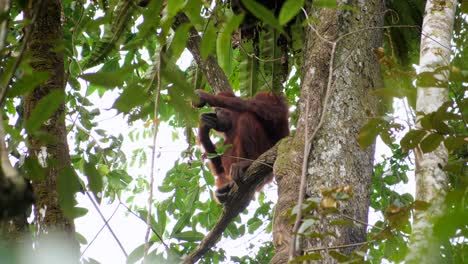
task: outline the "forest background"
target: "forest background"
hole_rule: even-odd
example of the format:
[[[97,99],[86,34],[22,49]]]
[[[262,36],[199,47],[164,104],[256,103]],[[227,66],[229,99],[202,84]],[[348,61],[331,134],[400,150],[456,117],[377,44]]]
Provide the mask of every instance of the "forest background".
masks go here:
[[[31,261],[16,251],[20,248],[35,260],[55,258],[94,264],[98,261],[84,254],[95,238],[79,235],[80,225],[107,229],[127,262],[145,261],[159,263],[181,261],[207,263],[280,263],[319,260],[323,263],[350,262],[464,263],[467,258],[466,241],[468,224],[466,159],[467,117],[466,85],[468,76],[466,4],[455,1],[256,1],[124,1],[21,0],[0,2],[0,103],[1,107],[0,148],[1,159],[0,196],[1,257],[12,263]],[[252,191],[266,173],[275,171],[278,198],[260,193],[248,208],[252,192],[234,192],[232,197],[245,197],[243,204],[218,205],[210,195],[215,181],[196,145],[197,121],[200,112],[192,107],[196,89],[218,92],[232,90],[242,97],[250,97],[260,90],[284,94],[289,103],[292,135],[267,152],[246,172],[245,179]],[[117,230],[134,228],[128,224],[112,226],[113,213],[102,215],[101,208],[109,203],[129,217],[145,223],[147,229],[137,248],[128,248]],[[249,248],[244,256],[235,256],[227,252],[233,241],[215,243],[220,235],[227,239],[240,239],[247,234],[270,234],[272,238]],[[168,154],[167,131],[186,146],[174,164],[159,165]],[[59,255],[47,254],[51,249],[46,238],[56,232],[61,235],[60,244],[70,246]],[[375,142],[378,137],[390,150],[390,154],[374,162]],[[400,187],[409,181],[414,170],[416,191],[413,196]],[[92,210],[103,216],[102,222],[81,221]],[[180,58],[189,51],[193,59],[188,67],[181,67]],[[370,209],[381,218],[370,225],[367,220]]]

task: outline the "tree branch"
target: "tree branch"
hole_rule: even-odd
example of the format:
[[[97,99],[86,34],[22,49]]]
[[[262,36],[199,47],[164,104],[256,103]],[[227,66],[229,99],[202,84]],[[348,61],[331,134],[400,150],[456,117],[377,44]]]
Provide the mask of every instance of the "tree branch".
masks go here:
[[[200,52],[200,48],[201,38],[196,29],[192,26],[189,31],[190,36],[189,37],[187,45],[187,48],[191,53],[197,64],[205,76],[207,81],[213,90],[217,93],[225,91],[232,91],[232,88],[226,76],[221,68],[218,64],[216,58],[212,55],[208,55],[206,59],[203,59]],[[185,23],[189,23],[188,17],[183,13],[179,13],[175,18],[173,26],[174,31],[180,25]]]
[[[196,263],[210,248],[214,246],[230,222],[242,212],[250,203],[258,186],[262,185],[269,174],[272,173],[272,168],[277,156],[277,149],[280,142],[264,153],[256,160],[251,164],[242,177],[233,187],[230,192],[227,200],[224,204],[223,212],[217,223],[201,242],[196,249],[189,254],[183,261],[182,263],[187,264]]]

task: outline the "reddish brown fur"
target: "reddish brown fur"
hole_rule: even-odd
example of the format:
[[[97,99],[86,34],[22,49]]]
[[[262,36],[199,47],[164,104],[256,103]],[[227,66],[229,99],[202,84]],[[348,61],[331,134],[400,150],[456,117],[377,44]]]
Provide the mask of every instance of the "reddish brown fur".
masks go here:
[[[199,135],[199,141],[207,153],[216,153],[216,149],[209,136],[209,130],[213,129],[222,133],[224,138],[224,145],[233,145],[225,151],[221,158],[210,158],[210,168],[217,177],[215,186],[219,189],[229,184],[234,180],[259,156],[274,145],[278,141],[289,134],[288,117],[288,112],[287,105],[283,97],[269,92],[260,92],[250,99],[244,100],[235,96],[234,94],[224,92],[217,95],[212,95],[202,91],[197,91],[201,101],[198,106],[202,106],[206,104],[216,108],[216,114],[207,114],[212,117],[207,120],[202,117],[200,124]],[[265,182],[269,182],[272,178],[272,174]]]

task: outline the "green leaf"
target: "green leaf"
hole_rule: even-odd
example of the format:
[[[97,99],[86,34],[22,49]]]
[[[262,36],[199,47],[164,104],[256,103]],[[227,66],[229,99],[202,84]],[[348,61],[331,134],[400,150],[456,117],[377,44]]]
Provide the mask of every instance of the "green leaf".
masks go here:
[[[195,206],[194,206],[197,200],[198,202],[199,198],[199,190],[200,190],[199,186],[196,186],[194,190],[189,193],[189,196],[186,202],[186,212],[192,214],[194,209],[195,209]]]
[[[426,131],[422,130],[411,130],[402,138],[400,143],[402,147],[403,148],[407,150],[412,149],[414,149],[420,142],[424,137],[426,135]]]
[[[140,106],[149,101],[149,96],[143,89],[143,88],[138,85],[133,85],[125,88],[123,92],[114,103],[112,107],[124,113],[128,113],[135,107]]]
[[[214,50],[216,46],[216,29],[213,25],[213,24],[210,20],[204,33],[202,39],[200,47],[200,52],[203,59],[206,59]]]
[[[334,220],[330,222],[330,225],[347,226],[353,226],[353,222],[345,220],[339,219],[335,220]]]
[[[248,232],[251,234],[253,234],[255,230],[257,230],[262,224],[263,223],[260,219],[256,218],[253,218],[248,221]]]
[[[297,15],[303,6],[304,4],[304,0],[287,0],[283,5],[281,8],[279,15],[279,21],[280,25],[284,25]]]
[[[167,7],[168,15],[172,17],[176,15],[179,10],[183,8],[185,1],[183,0],[171,0],[167,2]]]
[[[88,209],[86,208],[79,207],[75,207],[74,210],[74,218],[78,218],[84,216],[88,213]]]
[[[138,65],[130,65],[117,70],[106,72],[108,71],[101,71],[94,73],[89,73],[78,76],[92,84],[104,87],[110,88],[119,87],[123,86],[124,81],[128,79],[129,76]]]
[[[333,251],[329,251],[329,255],[340,263],[350,260],[350,257],[341,253],[337,252],[339,251],[331,250]]]
[[[303,263],[304,261],[308,262],[306,261],[314,260],[318,260],[322,259],[322,257],[320,253],[311,253],[313,254],[308,254],[300,256],[297,257],[290,262],[288,263]]]
[[[196,29],[201,31],[206,20],[206,18],[202,12],[201,13],[203,6],[202,0],[189,0],[191,1],[186,1],[186,4],[183,10],[185,14],[186,14],[190,21],[195,27]]]
[[[31,158],[33,157],[29,156],[25,158],[23,166],[24,170],[24,173],[27,179],[37,182],[45,180],[47,176],[47,170],[41,166],[36,158]]]
[[[373,118],[365,125],[361,128],[357,139],[359,144],[361,148],[365,148],[375,143],[376,138],[379,134],[381,130],[381,126],[379,125],[381,121],[381,120],[377,118]]]
[[[191,214],[184,213],[181,218],[177,221],[173,229],[170,237],[174,237],[175,235],[180,233],[183,228],[189,225],[190,219]]]
[[[449,136],[444,140],[444,144],[446,148],[450,151],[457,149],[465,144],[467,144],[468,143],[467,138],[463,137],[459,137]]]
[[[195,242],[203,240],[204,234],[201,233],[196,231],[186,231],[174,235],[173,238],[180,239],[178,240],[183,240],[191,242]]]
[[[337,1],[335,0],[316,0],[314,1],[313,2],[313,6],[317,7],[328,8],[336,8],[337,6]]]
[[[444,170],[450,172],[454,174],[462,175],[466,170],[466,164],[468,161],[468,159],[460,159],[462,160],[450,161],[449,161],[447,165],[444,168]]]
[[[78,232],[75,232],[75,236],[77,241],[82,245],[84,245],[88,244],[88,242],[84,236]]]
[[[429,113],[431,114],[426,114],[421,118],[420,123],[422,127],[423,128],[427,130],[431,130],[433,128],[433,124],[432,119],[434,115],[434,113]]]
[[[165,233],[164,232],[166,227],[167,217],[166,212],[162,207],[161,205],[158,205],[157,210],[157,221],[155,225],[155,230],[157,231],[160,236]]]
[[[383,179],[386,184],[389,185],[393,185],[399,182],[398,178],[396,176],[390,175],[385,177],[383,178],[385,179]]]
[[[244,15],[234,15],[224,24],[218,36],[216,43],[217,56],[219,65],[223,69],[224,73],[228,76],[230,75],[230,67],[232,58],[231,57],[231,36],[233,31],[238,28],[243,19]]]
[[[58,199],[60,207],[66,217],[73,218],[77,215],[75,209],[76,202],[75,199],[75,195],[80,189],[80,185],[78,180],[78,176],[75,171],[71,166],[67,166],[57,175],[57,187]]]
[[[442,135],[438,134],[431,134],[422,140],[422,141],[420,145],[421,149],[424,152],[422,153],[427,153],[435,150],[440,144],[444,138]]]
[[[8,90],[7,96],[11,98],[28,94],[30,92],[39,85],[45,83],[43,82],[47,81],[50,75],[48,72],[34,72],[33,74],[24,76],[13,84],[11,88],[11,89]]]
[[[189,36],[189,31],[191,27],[191,24],[187,23],[178,26],[174,34],[169,51],[170,56],[171,60],[175,61],[180,57],[186,46],[187,41]]]
[[[282,33],[284,33],[284,31],[282,27],[272,12],[262,5],[256,2],[257,1],[247,0],[242,0],[242,3],[247,9],[249,11],[258,18],[267,24],[268,24]]]
[[[300,226],[300,227],[298,231],[299,234],[305,234],[309,229],[311,227],[316,224],[316,220],[311,218],[303,221],[303,222]]]
[[[52,90],[51,92],[40,100],[32,111],[30,117],[26,120],[25,127],[28,133],[32,133],[39,129],[43,123],[51,117],[54,112],[58,109],[60,105],[64,103],[65,95],[63,90]]]
[[[103,188],[103,178],[96,168],[96,165],[93,163],[85,163],[84,166],[84,173],[88,180],[88,184],[89,188],[94,194],[97,200],[101,201],[100,195],[97,195],[102,192]]]
[[[141,245],[135,248],[129,255],[127,259],[127,264],[134,263],[135,263],[142,258],[143,258],[144,252],[145,244],[141,244]],[[150,244],[152,244],[151,241]]]

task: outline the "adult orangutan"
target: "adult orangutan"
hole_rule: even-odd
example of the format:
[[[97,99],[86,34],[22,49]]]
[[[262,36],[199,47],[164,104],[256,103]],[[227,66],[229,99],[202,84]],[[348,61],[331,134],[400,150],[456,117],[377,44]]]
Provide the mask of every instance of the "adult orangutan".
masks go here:
[[[288,108],[285,98],[270,92],[260,92],[250,99],[242,99],[236,96],[231,92],[224,92],[213,95],[197,89],[199,101],[195,106],[200,107],[207,105],[214,107],[215,112],[202,114],[199,126],[198,140],[208,154],[213,154],[209,156],[211,170],[216,176],[216,183],[217,189],[215,193],[217,199],[220,203],[224,203],[233,184],[250,165],[256,159],[281,139],[289,135],[288,114]],[[224,145],[232,145],[220,156],[215,156],[216,148],[210,138],[209,133],[211,129],[221,133],[224,138]],[[265,179],[264,184],[272,180],[272,174]]]

